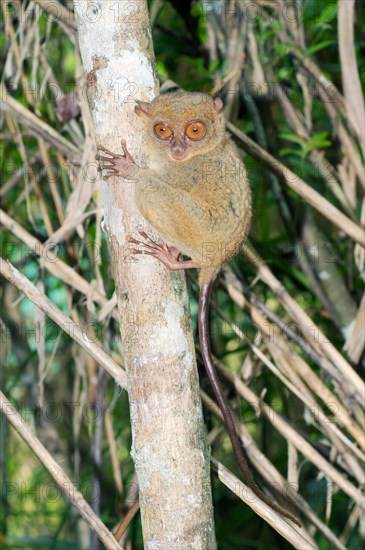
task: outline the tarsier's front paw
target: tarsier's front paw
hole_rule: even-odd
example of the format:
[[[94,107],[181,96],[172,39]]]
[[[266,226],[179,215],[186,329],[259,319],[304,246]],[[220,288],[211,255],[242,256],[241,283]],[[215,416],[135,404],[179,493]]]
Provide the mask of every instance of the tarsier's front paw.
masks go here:
[[[104,173],[103,178],[106,182],[110,177],[115,176],[121,177],[125,179],[131,179],[135,173],[137,168],[129,152],[128,151],[124,139],[121,142],[123,154],[116,154],[112,152],[104,147],[99,145],[97,146],[98,152],[95,158],[99,163],[99,171]],[[100,152],[105,154],[103,156]]]

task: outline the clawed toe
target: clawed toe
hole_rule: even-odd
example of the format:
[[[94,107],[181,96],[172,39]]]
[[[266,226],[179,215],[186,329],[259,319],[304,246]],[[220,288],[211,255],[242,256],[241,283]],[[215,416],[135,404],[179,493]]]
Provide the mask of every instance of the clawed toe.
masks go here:
[[[145,242],[138,240],[131,236],[127,236],[127,242],[143,247],[143,249],[147,249],[149,254],[155,253],[159,250],[160,246],[152,241],[150,238],[149,242]],[[142,235],[143,231],[139,233]],[[145,233],[146,237],[148,236]],[[141,253],[143,252],[138,252]]]
[[[114,164],[115,162],[116,161],[112,158],[101,156],[96,154],[95,159],[98,161],[106,162]]]
[[[111,151],[102,146],[99,146],[97,147],[98,151],[101,151],[109,155],[113,158],[115,158],[119,156],[120,155],[117,155]],[[97,154],[96,158],[99,157],[101,158],[99,154]],[[108,157],[107,160],[110,160]]]
[[[132,161],[133,163],[133,159],[128,150],[126,146],[126,144],[125,140],[121,140],[121,144],[123,152],[124,155],[126,159]]]
[[[138,240],[131,236],[128,236],[126,239],[128,243],[136,244],[138,245],[142,245],[142,246],[146,243],[142,243],[144,242]]]
[[[131,254],[136,255],[154,255],[150,252],[145,250],[135,249],[131,249],[130,252]]]
[[[157,247],[159,247],[158,243],[156,243],[144,230],[140,230],[138,231],[141,236],[152,244]]]
[[[180,253],[175,247],[170,247],[163,243],[157,243],[143,230],[139,230],[138,232],[144,240],[140,240],[136,239],[132,236],[127,236],[127,242],[138,246],[140,248],[134,248],[130,249],[130,254],[147,255],[151,256],[162,262],[169,270],[178,270],[186,268],[178,260]],[[189,267],[194,267],[193,265],[189,265]]]

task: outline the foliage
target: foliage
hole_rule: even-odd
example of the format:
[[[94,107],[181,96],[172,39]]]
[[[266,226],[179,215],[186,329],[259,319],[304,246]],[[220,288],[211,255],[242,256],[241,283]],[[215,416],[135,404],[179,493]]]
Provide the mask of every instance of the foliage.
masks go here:
[[[360,302],[363,297],[364,253],[360,246],[264,165],[242,151],[254,196],[254,219],[250,240],[264,262],[299,307],[295,311],[275,287],[257,275],[257,266],[242,255],[231,263],[232,274],[243,283],[244,305],[233,298],[232,287],[224,276],[217,286],[212,314],[213,349],[216,356],[279,414],[354,487],[362,486],[357,467],[361,467],[357,443],[335,415],[337,403],[347,408],[352,422],[361,425],[361,413],[346,386],[352,382],[335,366],[343,386],[322,365],[333,358],[317,338],[321,330],[341,358],[361,376],[365,366]],[[157,66],[162,80],[170,79],[186,90],[218,90],[225,101],[227,116],[239,128],[358,225],[364,222],[364,190],[356,163],[362,167],[363,150],[345,110],[337,103],[332,89],[327,94],[305,64],[307,60],[344,95],[338,45],[337,5],[323,0],[306,0],[290,13],[289,2],[186,2],[187,8],[179,8],[177,1],[150,1]],[[127,395],[118,391],[110,379],[98,385],[99,364],[80,350],[67,333],[37,312],[33,304],[2,279],[2,389],[69,475],[78,481],[82,491],[91,500],[90,488],[98,481],[101,487],[98,503],[102,520],[111,530],[133,501],[135,484],[133,463],[129,454],[131,436]],[[108,350],[115,360],[122,364],[118,325],[110,310],[104,317],[93,293],[96,288],[110,301],[114,291],[105,239],[100,227],[97,177],[91,178],[92,192],[84,188],[78,197],[79,173],[70,171],[71,159],[20,118],[7,111],[2,118],[2,177],[1,208],[21,227],[44,244],[67,219],[78,219],[63,233],[53,252],[91,285],[87,296],[47,270],[34,249],[18,237],[9,225],[1,226],[0,239],[1,254],[30,279],[78,326],[89,327],[88,336]],[[71,26],[53,19],[37,2],[2,2],[1,56],[4,82],[10,96],[76,146],[88,131],[80,116],[65,122],[57,113],[60,97],[79,88],[80,67]],[[1,417],[1,444],[6,460],[0,463],[4,505],[0,523],[3,548],[81,548],[84,526],[36,458]],[[290,473],[299,484],[299,491],[319,517],[348,548],[360,547],[360,537],[356,515],[360,510],[352,497],[330,480],[329,472],[320,470],[299,448]],[[214,504],[219,548],[285,548],[290,546],[214,477]],[[285,477],[287,472],[288,450],[287,438],[237,394],[232,384],[224,382],[229,399],[260,449]],[[123,484],[122,494],[118,493],[111,458],[111,442],[104,430],[101,442],[94,441],[97,423],[109,409]],[[320,386],[315,390],[303,373],[290,371],[292,357],[308,364],[311,370],[336,399],[335,409],[322,401]],[[239,476],[225,429],[214,433],[212,454]],[[365,19],[359,1],[356,5],[355,48],[360,75],[364,78],[365,56],[360,38]],[[327,429],[301,396],[308,391],[314,406],[327,415],[327,422],[342,432],[345,440]],[[139,517],[132,521],[128,534],[129,548],[143,548]],[[268,338],[258,320],[257,310],[278,335],[284,333],[284,349]],[[299,321],[299,312],[305,311],[312,320],[312,341]],[[313,529],[313,537],[321,550],[332,547],[321,531]],[[191,279],[191,311],[196,328],[197,301],[196,285]],[[257,357],[253,343],[282,374],[270,371]],[[219,425],[208,409],[204,412],[208,431]],[[102,454],[101,469],[93,461],[98,445]],[[202,388],[211,393],[202,373]],[[342,458],[344,449],[350,454],[349,462]],[[299,337],[293,342],[289,328]]]

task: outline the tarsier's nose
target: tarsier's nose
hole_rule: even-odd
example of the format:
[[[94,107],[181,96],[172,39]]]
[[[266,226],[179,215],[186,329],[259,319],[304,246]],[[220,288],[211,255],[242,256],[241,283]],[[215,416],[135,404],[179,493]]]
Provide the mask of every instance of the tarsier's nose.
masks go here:
[[[186,148],[186,145],[183,140],[177,137],[175,137],[171,142],[171,147],[174,152],[179,152],[177,151],[184,152]]]
[[[171,153],[173,157],[174,158],[178,160],[184,158],[186,154],[186,144],[179,138],[175,137],[171,142],[170,147],[171,145]]]

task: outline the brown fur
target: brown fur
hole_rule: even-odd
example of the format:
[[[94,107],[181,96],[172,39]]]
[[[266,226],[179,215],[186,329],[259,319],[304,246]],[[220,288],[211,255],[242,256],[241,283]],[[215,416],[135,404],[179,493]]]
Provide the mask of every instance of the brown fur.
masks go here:
[[[208,314],[209,297],[212,284],[220,269],[226,262],[238,253],[249,230],[251,218],[251,194],[244,166],[235,146],[225,131],[221,99],[213,100],[209,95],[198,93],[178,93],[160,95],[150,103],[139,102],[134,112],[145,119],[147,140],[148,170],[137,170],[136,201],[142,215],[158,233],[165,244],[154,243],[146,233],[141,232],[144,242],[131,238],[130,242],[142,246],[143,250],[134,249],[134,254],[145,253],[154,256],[170,269],[174,270],[200,267],[199,281],[200,291],[198,320],[200,345],[205,367],[223,414],[230,436],[235,456],[250,488],[267,504],[299,525],[298,520],[288,512],[270,501],[254,481],[243,454],[230,411],[220,386],[210,349]],[[115,154],[99,146],[109,157],[97,156],[107,174],[104,179],[117,175],[126,177],[135,165],[123,142],[124,156]],[[198,140],[190,139],[185,129],[192,123],[198,121],[203,124],[206,133]],[[155,125],[163,125],[167,130],[166,139],[159,138],[154,131]],[[177,261],[178,252],[190,257],[191,261]]]
[[[225,130],[222,112],[217,112],[213,99],[209,95],[198,93],[173,93],[160,96],[147,105],[143,104],[148,112],[137,107],[135,111],[146,119],[147,147],[150,169],[146,172],[142,172],[136,188],[136,199],[138,207],[143,215],[166,243],[173,246],[197,262],[204,269],[200,280],[202,281],[206,269],[216,272],[231,258],[239,252],[241,245],[247,236],[251,219],[251,194],[245,170],[237,149]],[[203,120],[207,128],[205,136],[199,141],[195,142],[190,141],[186,144],[187,158],[181,161],[172,159],[169,155],[170,142],[156,137],[153,129],[156,123],[163,122],[181,136],[188,121],[196,119]]]

